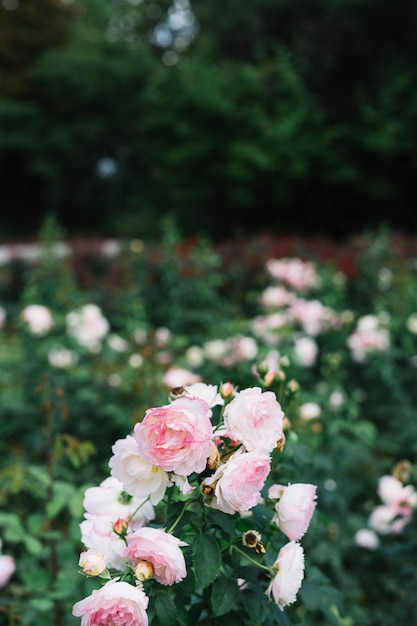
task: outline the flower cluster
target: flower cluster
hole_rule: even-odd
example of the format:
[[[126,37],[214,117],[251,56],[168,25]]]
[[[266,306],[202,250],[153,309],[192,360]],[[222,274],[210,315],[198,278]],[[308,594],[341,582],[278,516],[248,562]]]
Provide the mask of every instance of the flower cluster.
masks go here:
[[[370,515],[368,521],[368,528],[360,529],[355,536],[355,540],[358,545],[370,549],[374,549],[378,547],[380,542],[378,535],[397,535],[401,534],[406,526],[411,522],[414,510],[417,509],[417,493],[414,487],[409,484],[405,485],[399,469],[407,465],[407,462],[402,462],[395,467],[392,475],[384,475],[379,479],[377,492],[382,504],[375,506]]]
[[[385,326],[386,321],[383,315],[381,321],[381,316],[373,315],[367,315],[360,317],[357,321],[356,328],[348,338],[347,343],[352,355],[353,360],[359,362],[365,361],[369,354],[382,352],[386,352],[390,346],[390,332]]]
[[[79,563],[81,572],[88,576],[99,576],[106,581],[103,587],[73,606],[73,614],[82,618],[82,626],[146,626],[155,583],[169,588],[187,578],[191,550],[196,585],[189,601],[193,603],[201,590],[221,575],[221,560],[246,560],[268,574],[269,582],[262,577],[259,584],[280,609],[294,602],[304,575],[304,552],[299,542],[309,527],[316,505],[316,486],[298,483],[286,485],[271,484],[273,458],[284,445],[284,413],[274,393],[255,386],[238,391],[230,382],[218,387],[198,382],[185,387],[172,388],[169,403],[147,410],[142,421],[136,424],[131,434],[115,442],[109,463],[111,475],[98,486],[87,489],[84,500],[85,515],[81,525],[82,540],[87,550],[81,553]],[[270,567],[260,561],[266,552],[260,533],[254,529],[238,532],[239,520],[255,525],[254,507],[271,505],[273,511],[267,520],[270,529],[280,531],[289,541],[279,549]],[[217,542],[215,529],[223,526],[219,519],[210,527],[210,510],[215,515],[233,516],[237,533],[229,532],[227,541]],[[183,538],[178,538],[173,532],[182,528]],[[240,581],[243,594],[250,583]]]

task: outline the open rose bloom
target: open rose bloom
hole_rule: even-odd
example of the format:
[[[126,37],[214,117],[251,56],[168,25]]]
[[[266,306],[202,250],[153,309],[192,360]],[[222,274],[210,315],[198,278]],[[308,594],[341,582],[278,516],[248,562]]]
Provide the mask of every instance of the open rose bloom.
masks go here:
[[[81,617],[81,626],[148,626],[148,619],[146,611],[149,600],[143,591],[139,588],[131,585],[126,582],[119,582],[115,580],[110,580],[100,590],[94,590],[90,596],[76,603],[73,608],[73,615],[77,617]]]
[[[153,595],[159,586],[174,587],[193,573],[182,592],[195,584],[197,594],[221,575],[221,560],[229,558],[235,548],[244,564],[245,554],[237,545],[248,551],[254,550],[257,557],[266,553],[259,531],[255,528],[243,537],[239,533],[220,535],[231,523],[222,517],[257,519],[252,510],[260,504],[258,512],[273,501],[271,514],[265,518],[271,534],[284,533],[291,541],[282,548],[272,567],[260,564],[259,585],[281,608],[294,602],[303,577],[304,555],[299,542],[307,530],[316,505],[316,487],[302,483],[267,486],[274,460],[282,451],[284,412],[274,392],[257,387],[238,390],[230,381],[219,387],[198,382],[171,389],[169,403],[148,409],[130,434],[114,443],[109,464],[111,475],[99,485],[86,490],[83,501],[85,512],[80,527],[84,547],[79,562],[82,574],[107,580],[103,587],[75,605],[73,614],[82,618],[82,626],[147,626],[147,606],[153,607]],[[247,588],[237,576],[236,583],[243,594]],[[269,573],[270,584],[265,577],[265,568]],[[220,549],[220,545],[229,547],[227,551]]]

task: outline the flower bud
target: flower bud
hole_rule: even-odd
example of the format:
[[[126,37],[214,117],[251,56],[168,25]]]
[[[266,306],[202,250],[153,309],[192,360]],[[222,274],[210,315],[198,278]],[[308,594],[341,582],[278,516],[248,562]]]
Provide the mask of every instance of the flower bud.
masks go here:
[[[222,398],[226,399],[227,398],[231,398],[234,394],[235,396],[235,389],[234,385],[230,382],[226,382],[221,385],[220,389],[220,393],[222,397]]]
[[[92,576],[92,577],[100,575],[106,568],[106,560],[104,554],[89,551],[85,551],[80,554],[79,565],[82,569],[82,573],[88,576]]]
[[[128,529],[128,523],[126,520],[119,518],[113,525],[113,529],[116,534],[123,538],[126,536]]]
[[[145,560],[140,560],[137,564],[135,568],[135,575],[137,579],[141,582],[151,579],[154,571],[152,563]]]

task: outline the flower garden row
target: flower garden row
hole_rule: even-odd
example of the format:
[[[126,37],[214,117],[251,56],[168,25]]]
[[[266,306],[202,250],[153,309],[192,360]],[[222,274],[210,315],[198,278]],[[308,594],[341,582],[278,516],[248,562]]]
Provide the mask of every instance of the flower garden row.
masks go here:
[[[411,555],[416,542],[414,512],[417,507],[414,468],[417,436],[415,374],[417,363],[417,302],[414,259],[396,255],[387,242],[376,237],[358,259],[358,273],[354,280],[330,264],[295,257],[269,259],[264,268],[249,279],[240,302],[224,291],[228,283],[218,266],[216,290],[200,279],[202,271],[213,272],[212,258],[191,250],[185,260],[155,271],[156,283],[143,283],[143,266],[132,260],[132,281],[118,296],[79,288],[70,270],[48,258],[29,271],[19,304],[0,308],[3,458],[0,468],[0,525],[4,554],[0,558],[1,610],[11,622],[54,624],[113,625],[270,624],[355,624],[400,623],[417,615],[410,591],[417,575]],[[155,325],[152,306],[159,301],[164,325]],[[165,242],[160,254],[171,258],[176,249]]]

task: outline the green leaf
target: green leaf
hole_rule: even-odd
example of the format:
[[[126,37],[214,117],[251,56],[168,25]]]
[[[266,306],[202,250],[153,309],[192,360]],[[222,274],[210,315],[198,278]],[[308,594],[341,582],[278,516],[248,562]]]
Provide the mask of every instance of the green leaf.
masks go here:
[[[217,576],[219,572],[221,563],[221,556],[220,547],[216,539],[210,535],[202,535],[196,537],[193,548],[193,562],[195,575],[197,584],[203,587],[203,588],[209,585]]]
[[[232,537],[236,536],[236,527],[231,518],[231,516],[220,511],[212,510],[210,513],[210,518],[213,524],[219,527]]]
[[[33,598],[31,601],[31,605],[36,609],[41,612],[46,612],[52,609],[54,605],[53,601],[47,598]]]
[[[240,591],[235,580],[223,577],[217,579],[213,586],[211,597],[211,602],[214,616],[217,617],[225,614],[235,608],[240,595]]]
[[[263,623],[266,616],[268,603],[266,596],[261,596],[258,594],[247,591],[242,592],[243,603],[245,608],[250,618],[251,622],[253,626],[261,626]]]
[[[30,535],[24,535],[23,539],[25,546],[29,553],[36,556],[41,554],[43,551],[43,547],[41,542],[36,538]]]
[[[173,626],[177,623],[176,614],[176,607],[172,596],[165,593],[158,593],[154,599],[154,605],[157,616],[162,625],[163,626]]]

